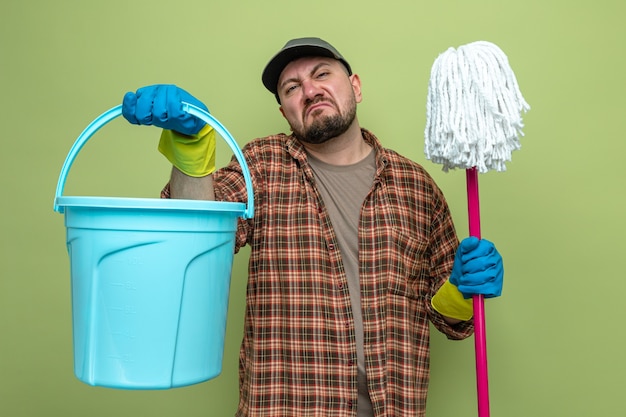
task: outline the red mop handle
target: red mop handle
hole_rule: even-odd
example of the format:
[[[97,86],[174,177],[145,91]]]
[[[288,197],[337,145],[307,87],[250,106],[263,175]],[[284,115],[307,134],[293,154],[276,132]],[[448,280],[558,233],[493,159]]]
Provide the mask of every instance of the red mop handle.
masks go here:
[[[488,378],[485,321],[484,298],[481,294],[473,296],[473,308],[474,314],[476,371],[478,414],[479,417],[489,417],[490,413],[489,406],[489,397]],[[466,170],[466,174],[468,205],[469,230],[470,236],[481,238],[479,193],[478,186],[478,172],[475,167]]]

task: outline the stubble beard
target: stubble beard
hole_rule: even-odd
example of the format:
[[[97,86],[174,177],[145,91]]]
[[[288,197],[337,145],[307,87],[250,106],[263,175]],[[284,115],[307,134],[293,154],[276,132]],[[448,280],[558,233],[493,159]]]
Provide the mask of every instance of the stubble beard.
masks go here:
[[[339,112],[339,113],[329,116],[318,117],[312,122],[310,126],[300,129],[295,127],[291,123],[291,128],[295,137],[302,142],[312,144],[321,144],[341,135],[347,131],[355,119],[356,115],[356,102],[354,97],[352,96],[346,107],[346,113]],[[312,105],[322,100],[318,100],[310,104]]]

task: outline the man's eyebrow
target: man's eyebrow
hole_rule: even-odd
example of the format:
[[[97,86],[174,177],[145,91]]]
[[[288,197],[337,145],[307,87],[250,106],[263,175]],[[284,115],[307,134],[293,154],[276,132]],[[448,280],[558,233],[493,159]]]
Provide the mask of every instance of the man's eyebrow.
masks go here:
[[[310,75],[312,75],[316,72],[322,67],[325,66],[329,66],[330,68],[330,63],[326,62],[320,62],[320,63],[314,66],[310,72]],[[280,90],[281,89],[287,84],[291,82],[298,82],[299,78],[295,77],[291,77],[291,78],[286,79],[278,86]]]
[[[294,77],[286,79],[278,86],[278,89],[282,89],[286,84],[293,82],[298,82],[299,80],[298,78]]]

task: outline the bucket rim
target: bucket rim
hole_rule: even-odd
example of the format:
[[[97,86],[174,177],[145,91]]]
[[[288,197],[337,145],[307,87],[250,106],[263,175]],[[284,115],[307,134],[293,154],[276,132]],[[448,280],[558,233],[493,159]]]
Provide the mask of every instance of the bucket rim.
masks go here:
[[[137,209],[172,210],[224,212],[232,212],[245,213],[246,207],[245,203],[219,201],[176,199],[146,198],[126,197],[75,196],[58,196],[55,200],[55,205],[61,208],[69,207],[74,208],[122,209],[132,210]]]

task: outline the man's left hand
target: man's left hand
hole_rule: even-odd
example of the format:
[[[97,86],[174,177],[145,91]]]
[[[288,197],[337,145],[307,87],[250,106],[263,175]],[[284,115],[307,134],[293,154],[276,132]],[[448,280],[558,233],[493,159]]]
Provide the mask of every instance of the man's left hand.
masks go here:
[[[503,263],[502,258],[492,242],[474,237],[468,237],[461,242],[456,253],[452,272],[450,278],[450,282],[455,285],[465,298],[470,298],[474,295],[480,294],[487,298],[497,297],[501,295],[503,283]]]

